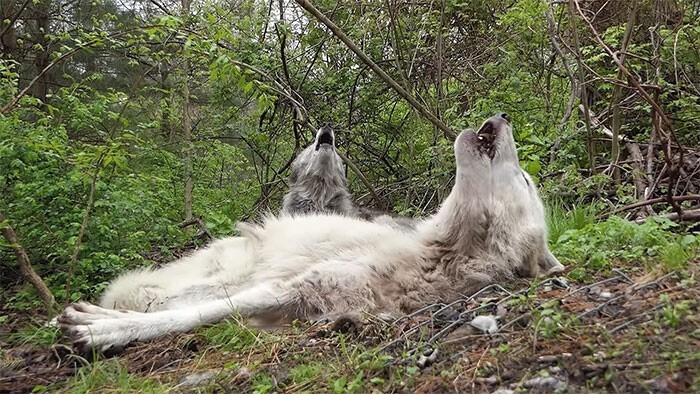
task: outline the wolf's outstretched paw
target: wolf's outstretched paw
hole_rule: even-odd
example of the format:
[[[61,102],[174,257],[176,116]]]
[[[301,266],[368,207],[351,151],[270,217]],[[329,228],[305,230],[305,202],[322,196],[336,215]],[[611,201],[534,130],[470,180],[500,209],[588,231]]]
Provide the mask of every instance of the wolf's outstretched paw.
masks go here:
[[[128,323],[123,318],[129,316],[132,312],[123,312],[110,310],[86,303],[78,303],[69,305],[58,319],[62,332],[71,339],[75,347],[84,353],[89,353],[92,348],[102,352],[114,346],[126,345],[130,341]]]
[[[330,330],[337,332],[345,334],[356,333],[362,328],[364,324],[360,315],[358,314],[352,314],[348,313],[337,317],[331,324]]]

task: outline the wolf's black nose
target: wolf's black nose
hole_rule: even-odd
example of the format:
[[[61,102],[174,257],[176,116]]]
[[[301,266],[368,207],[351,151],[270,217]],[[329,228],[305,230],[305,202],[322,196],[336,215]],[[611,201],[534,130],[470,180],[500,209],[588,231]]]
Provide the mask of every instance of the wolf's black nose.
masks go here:
[[[498,115],[499,116],[505,120],[508,121],[509,119],[508,115],[506,114],[508,113],[503,112]]]

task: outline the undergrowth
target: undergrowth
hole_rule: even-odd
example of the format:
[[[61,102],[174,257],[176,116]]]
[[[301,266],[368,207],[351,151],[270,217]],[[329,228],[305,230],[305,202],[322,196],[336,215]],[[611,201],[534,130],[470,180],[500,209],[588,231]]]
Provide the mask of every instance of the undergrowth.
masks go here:
[[[693,258],[699,254],[700,238],[692,234],[679,234],[673,231],[678,229],[678,224],[663,218],[649,218],[642,224],[636,224],[619,217],[614,216],[603,222],[563,231],[552,244],[552,251],[564,265],[571,267],[569,277],[576,280],[587,280],[599,273],[608,273],[620,262],[633,262],[637,269],[650,270],[658,269],[665,271],[681,269]]]

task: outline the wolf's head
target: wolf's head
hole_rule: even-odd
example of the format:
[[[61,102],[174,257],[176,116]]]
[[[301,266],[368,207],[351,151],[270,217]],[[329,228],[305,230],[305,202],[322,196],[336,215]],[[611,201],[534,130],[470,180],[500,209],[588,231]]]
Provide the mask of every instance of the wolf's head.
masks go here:
[[[342,160],[336,151],[335,142],[335,136],[333,130],[329,125],[325,124],[317,132],[315,139],[312,144],[302,151],[294,161],[291,166],[291,174],[289,179],[290,187],[308,177],[319,177],[330,180],[341,180],[344,184],[344,178]]]
[[[546,244],[546,226],[543,206],[534,183],[528,174],[520,168],[512,128],[506,114],[500,114],[486,120],[477,131],[465,130],[458,137],[454,144],[457,169],[457,177],[453,191],[443,205],[439,214],[446,223],[451,223],[451,227],[444,228],[446,239],[465,255],[480,255],[494,264],[494,268],[506,272],[516,271],[528,276],[559,271],[563,268],[549,251]]]
[[[532,178],[520,166],[512,128],[506,114],[502,113],[486,120],[477,132],[480,146],[491,160],[491,182],[493,186],[491,201],[494,207],[493,211],[491,236],[493,244],[501,247],[499,251],[502,255],[519,261],[520,274],[527,276],[546,275],[562,271],[564,268],[550,252],[547,245],[547,227],[544,214],[544,207]]]
[[[342,160],[336,151],[334,130],[326,123],[317,131],[315,139],[312,144],[302,151],[292,163],[289,184],[290,190],[283,200],[283,212],[288,213],[332,212],[342,214],[350,214],[353,209],[344,173]]]

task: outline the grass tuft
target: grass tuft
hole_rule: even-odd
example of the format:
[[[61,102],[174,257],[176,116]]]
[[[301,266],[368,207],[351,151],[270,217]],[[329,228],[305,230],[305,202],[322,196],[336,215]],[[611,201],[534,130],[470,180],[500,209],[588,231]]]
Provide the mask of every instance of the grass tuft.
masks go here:
[[[168,388],[153,378],[149,378],[134,374],[130,374],[127,368],[122,365],[118,360],[108,360],[104,361],[97,361],[87,367],[81,368],[73,379],[64,387],[59,391],[77,393],[101,392],[118,393],[164,393],[168,392]]]

